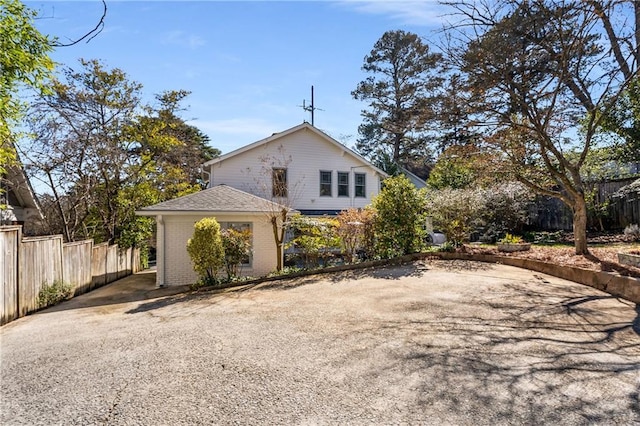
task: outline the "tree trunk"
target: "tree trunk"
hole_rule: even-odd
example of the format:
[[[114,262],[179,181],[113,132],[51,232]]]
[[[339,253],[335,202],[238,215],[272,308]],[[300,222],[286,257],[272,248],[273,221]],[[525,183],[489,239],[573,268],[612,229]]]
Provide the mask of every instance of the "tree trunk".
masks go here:
[[[288,211],[288,209],[284,208],[279,212],[279,215],[272,215],[270,219],[272,226],[273,233],[276,246],[277,264],[276,269],[279,273],[283,268],[283,247],[284,239],[286,231],[286,222]]]
[[[282,242],[279,236],[279,229],[277,217],[273,216],[271,219],[272,228],[276,249],[277,262],[276,271],[280,272],[282,269]]]
[[[575,245],[575,251],[577,255],[584,255],[588,254],[587,239],[586,231],[587,225],[587,208],[584,196],[577,197],[573,206],[573,226]]]

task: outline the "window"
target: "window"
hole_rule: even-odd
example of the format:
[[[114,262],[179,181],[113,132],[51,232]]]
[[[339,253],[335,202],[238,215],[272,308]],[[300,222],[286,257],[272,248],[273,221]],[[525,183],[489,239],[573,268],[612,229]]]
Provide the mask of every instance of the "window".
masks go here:
[[[320,171],[320,196],[332,196],[332,171]]]
[[[355,173],[355,197],[366,197],[366,174],[364,173]]]
[[[338,196],[342,196],[347,197],[349,196],[349,173],[347,172],[338,172]]]
[[[288,197],[287,178],[287,168],[273,168],[272,173],[272,195],[275,197]]]
[[[249,239],[251,248],[253,245],[253,241],[252,224],[249,222],[219,222],[221,230],[228,229],[233,229],[237,231],[246,232],[250,235]],[[252,267],[252,254],[243,259],[241,265],[244,267]]]

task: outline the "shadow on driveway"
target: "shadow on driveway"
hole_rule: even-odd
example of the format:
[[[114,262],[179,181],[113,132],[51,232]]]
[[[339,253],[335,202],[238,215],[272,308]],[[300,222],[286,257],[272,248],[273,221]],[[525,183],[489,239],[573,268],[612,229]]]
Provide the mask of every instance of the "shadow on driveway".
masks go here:
[[[156,288],[155,284],[156,278],[156,274],[155,270],[146,270],[126,277],[60,304],[47,309],[42,312],[54,312],[91,307],[121,304],[139,301],[144,301],[166,297],[184,293],[189,290],[189,286],[177,286],[161,288]]]

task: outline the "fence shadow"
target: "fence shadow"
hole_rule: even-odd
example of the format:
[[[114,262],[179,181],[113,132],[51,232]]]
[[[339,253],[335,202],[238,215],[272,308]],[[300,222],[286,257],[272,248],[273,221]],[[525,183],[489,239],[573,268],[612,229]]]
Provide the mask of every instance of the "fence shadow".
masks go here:
[[[40,313],[55,312],[85,308],[115,305],[133,302],[163,298],[169,296],[186,295],[189,290],[189,286],[178,286],[162,288],[156,288],[155,283],[156,276],[155,271],[145,271],[121,279],[96,289],[88,293],[73,298],[58,305],[45,309]]]

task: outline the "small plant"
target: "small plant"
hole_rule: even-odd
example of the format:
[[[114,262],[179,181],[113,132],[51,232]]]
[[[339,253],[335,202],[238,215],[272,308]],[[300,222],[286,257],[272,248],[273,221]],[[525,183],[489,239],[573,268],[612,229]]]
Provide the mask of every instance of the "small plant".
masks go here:
[[[269,276],[267,277],[273,277],[284,276],[304,271],[307,269],[303,268],[292,266],[287,266],[285,267],[279,271],[273,271],[267,275]]]
[[[521,236],[514,235],[507,233],[500,241],[500,243],[507,244],[520,244],[524,242],[524,241]]]
[[[524,238],[527,242],[531,242],[537,244],[547,245],[556,244],[562,241],[563,237],[562,231],[549,232],[545,231],[539,232],[531,232],[525,233],[525,238]]]
[[[446,241],[438,247],[438,251],[441,252],[455,252],[457,244],[455,242],[451,241]]]
[[[50,285],[45,283],[42,287],[38,295],[38,304],[40,308],[42,308],[54,305],[71,298],[73,294],[73,289],[71,285],[60,280],[56,280]]]
[[[637,224],[632,224],[625,227],[624,232],[625,237],[631,240],[632,241],[640,241],[640,226]]]

